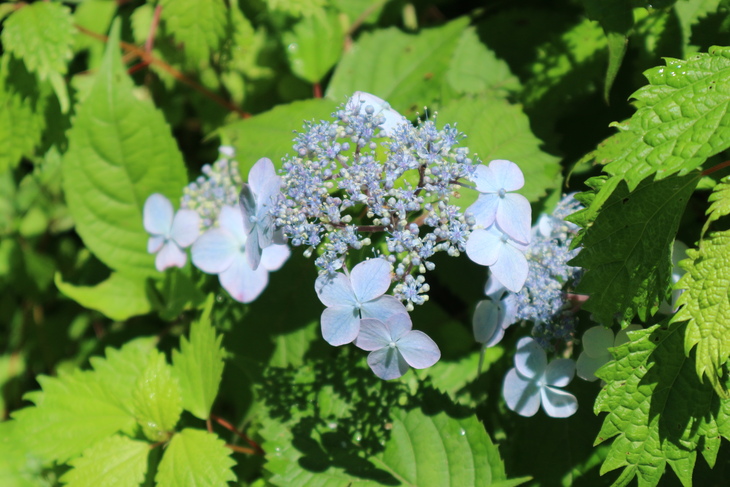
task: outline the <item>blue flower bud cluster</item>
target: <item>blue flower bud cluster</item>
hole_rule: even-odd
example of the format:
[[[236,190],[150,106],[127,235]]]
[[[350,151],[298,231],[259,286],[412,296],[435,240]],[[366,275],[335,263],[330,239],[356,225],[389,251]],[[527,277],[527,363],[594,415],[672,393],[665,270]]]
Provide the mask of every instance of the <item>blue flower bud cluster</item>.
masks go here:
[[[211,165],[207,164],[203,166],[201,170],[203,174],[184,188],[180,208],[194,210],[201,218],[201,232],[217,225],[218,216],[223,206],[238,206],[239,192],[243,183],[238,168],[238,162],[233,159],[234,154],[232,147],[222,146],[220,149],[221,157]]]
[[[528,320],[534,323],[532,336],[544,349],[554,349],[555,345],[571,339],[575,326],[575,314],[567,297],[566,284],[574,286],[581,276],[582,268],[570,266],[567,262],[577,255],[578,249],[569,249],[572,239],[579,227],[563,219],[582,207],[572,194],[564,197],[551,215],[543,214],[533,228],[532,240],[525,254],[528,261],[529,271],[524,287],[516,295],[516,320]]]
[[[309,122],[295,140],[294,153],[284,158],[281,171],[282,195],[274,211],[276,227],[281,228],[293,246],[307,246],[306,255],[319,252],[315,262],[322,274],[330,274],[342,268],[346,257],[351,250],[360,250],[374,243],[374,234],[385,233],[384,257],[394,266],[394,296],[404,302],[409,309],[428,300],[428,287],[422,274],[435,267],[429,260],[436,252],[443,251],[454,257],[463,252],[474,223],[459,207],[451,204],[451,198],[457,197],[461,178],[472,180],[478,160],[470,159],[468,148],[457,145],[466,136],[450,124],[438,130],[434,119],[422,121],[415,127],[391,109],[381,110],[354,97],[333,114],[334,121]]]

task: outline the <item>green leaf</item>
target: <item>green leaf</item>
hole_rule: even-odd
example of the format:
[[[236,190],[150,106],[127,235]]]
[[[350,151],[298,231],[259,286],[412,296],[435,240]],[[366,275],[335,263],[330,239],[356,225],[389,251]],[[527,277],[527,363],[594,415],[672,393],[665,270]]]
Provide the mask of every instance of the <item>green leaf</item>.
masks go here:
[[[79,454],[99,441],[119,431],[131,432],[135,426],[135,418],[118,406],[115,401],[105,394],[105,389],[94,372],[82,372],[77,370],[70,374],[59,374],[58,378],[43,376],[37,378],[43,390],[26,394],[26,398],[36,405],[15,412],[13,416],[18,422],[21,433],[31,452],[47,460],[62,463]]]
[[[138,486],[144,481],[150,448],[148,443],[131,439],[126,437],[116,435],[105,439],[85,451],[82,456],[68,462],[74,467],[59,479],[70,487],[115,487]]]
[[[470,26],[462,32],[450,63],[445,79],[456,92],[466,94],[478,94],[488,91],[495,91],[514,92],[520,88],[519,80],[511,72],[508,64],[499,58],[481,42],[474,28]]]
[[[466,18],[459,18],[440,27],[423,30],[416,35],[404,33],[394,28],[384,29],[369,33],[364,33],[339,62],[331,80],[326,94],[328,98],[343,102],[356,91],[366,91],[387,100],[394,109],[407,116],[440,98],[442,85],[461,35],[470,20]]]
[[[190,274],[197,272],[191,266],[180,269],[176,268],[166,270],[162,279],[155,281],[147,280],[148,295],[153,306],[163,320],[174,321],[186,310],[197,308],[204,303],[206,297]]]
[[[131,406],[135,412],[135,416],[140,424],[145,435],[152,441],[161,441],[166,439],[177,423],[182,412],[181,390],[178,381],[173,375],[171,366],[167,363],[164,353],[158,351],[152,352],[146,367],[137,381],[132,396]]]
[[[609,59],[604,88],[604,99],[608,101],[611,87],[620,67],[626,51],[629,33],[634,23],[632,7],[630,0],[582,0],[586,8],[587,16],[592,20],[598,21],[605,33],[608,40]]]
[[[530,122],[519,106],[509,104],[505,99],[486,95],[475,98],[466,98],[450,103],[439,110],[438,119],[441,123],[458,123],[458,128],[466,134],[467,138],[463,143],[486,164],[495,159],[508,159],[518,164],[525,175],[525,186],[518,191],[533,202],[546,194],[547,190],[558,187],[560,183],[560,169],[559,159],[540,150],[541,141],[534,136],[530,128]],[[478,195],[475,191],[463,190],[464,197],[457,203],[465,208],[474,201]]]
[[[259,158],[266,157],[270,158],[276,166],[280,164],[281,158],[292,151],[295,130],[302,131],[304,120],[315,120],[328,119],[335,110],[337,105],[331,101],[320,99],[312,99],[276,107],[267,112],[224,126],[220,131],[223,136],[236,150],[236,159],[239,163],[240,171],[245,181],[250,169]]]
[[[283,12],[293,17],[306,16],[315,15],[322,12],[322,7],[326,6],[328,0],[264,0],[269,10]]]
[[[91,357],[90,362],[94,370],[99,382],[106,393],[107,397],[119,407],[133,416],[135,411],[132,405],[132,397],[135,386],[145,370],[155,348],[157,341],[153,336],[146,338],[137,338],[126,343],[119,349],[109,347],[105,348],[105,357]]]
[[[294,26],[293,30],[283,34],[283,43],[287,46],[286,51],[292,71],[301,78],[311,83],[319,83],[337,62],[342,52],[345,35],[337,13],[330,11],[305,17]]]
[[[109,30],[111,24],[118,7],[117,2],[109,2],[105,0],[86,0],[77,5],[73,17],[75,24],[100,35],[106,35]],[[78,30],[76,34],[74,47],[76,51],[89,50],[89,58],[87,62],[90,70],[98,68],[102,60],[105,44]]]
[[[0,174],[15,167],[23,156],[31,156],[41,141],[41,137],[46,124],[44,114],[47,103],[47,86],[39,84],[35,76],[29,73],[21,62],[8,54],[4,54],[0,59]]]
[[[658,485],[668,462],[685,486],[691,485],[691,477],[697,450],[701,451],[712,468],[719,446],[717,425],[727,422],[727,413],[720,410],[720,401],[709,385],[702,384],[695,373],[694,357],[683,354],[685,323],[675,323],[632,332],[628,335],[631,341],[613,350],[615,361],[609,363],[598,371],[597,375],[608,383],[600,392],[595,405],[595,412],[608,412],[597,438],[596,444],[616,436],[601,470],[601,474],[619,468],[625,468],[616,485],[627,485],[635,476],[639,476],[639,485]]]
[[[712,223],[724,216],[730,215],[730,176],[727,176],[720,181],[713,189],[708,199],[711,204],[707,212],[708,217],[702,232],[704,234]]]
[[[63,160],[63,188],[69,209],[76,222],[76,230],[88,248],[102,261],[113,269],[127,274],[146,275],[155,274],[154,257],[147,252],[146,245],[148,237],[142,225],[142,211],[145,200],[151,193],[162,193],[174,202],[180,196],[187,181],[185,166],[162,114],[150,102],[137,99],[133,93],[133,85],[122,64],[118,47],[120,21],[116,21],[112,30],[103,64],[88,95],[77,113],[73,128],[69,132],[69,148]]]
[[[677,176],[658,181],[645,180],[631,193],[625,182],[621,182],[602,207],[595,220],[580,237],[581,251],[569,264],[585,268],[585,272],[575,292],[591,296],[582,307],[593,313],[595,319],[607,325],[612,324],[615,317],[627,323],[637,314],[644,321],[658,309],[659,304],[666,298],[671,274],[671,249],[684,208],[699,179],[695,173],[681,177]]]
[[[51,487],[51,483],[43,481],[41,476],[42,464],[41,460],[28,451],[17,421],[0,421],[0,484],[4,487]]]
[[[666,66],[656,67],[644,72],[650,84],[634,93],[638,109],[627,124],[618,128],[628,134],[617,134],[612,137],[623,137],[630,140],[621,144],[625,149],[604,168],[607,173],[620,176],[627,181],[631,191],[644,179],[654,173],[659,180],[676,173],[684,175],[698,167],[710,157],[730,147],[730,111],[728,107],[730,100],[730,48],[716,47],[706,54],[699,54],[687,60],[666,59]]]
[[[267,453],[266,469],[274,475],[268,481],[277,486],[304,485],[311,487],[326,486],[359,486],[398,485],[423,487],[453,485],[497,485],[506,479],[503,464],[497,449],[476,417],[453,418],[443,412],[427,416],[419,408],[407,412],[398,410],[390,420],[390,437],[385,444],[384,451],[364,459],[346,455],[343,447],[323,429],[311,431],[311,437],[301,437],[301,428],[290,429],[269,419],[264,421],[263,435],[266,440],[262,446]],[[299,425],[312,424],[304,419]]]
[[[162,11],[161,16],[169,31],[178,42],[182,43],[186,57],[196,66],[206,65],[212,53],[220,49],[227,27],[227,9],[223,0],[160,0]]]
[[[225,352],[221,345],[223,335],[217,335],[211,321],[211,312],[215,297],[211,294],[200,318],[191,325],[189,342],[185,337],[181,337],[180,346],[180,351],[176,350],[172,351],[173,372],[179,381],[182,395],[182,407],[201,419],[208,419],[212,405],[217,395],[223,371]]]
[[[157,474],[155,478],[158,487],[186,487],[190,486],[227,487],[228,483],[236,480],[236,476],[231,469],[235,462],[230,456],[232,451],[225,447],[225,443],[214,434],[200,430],[187,428],[174,435],[166,449],[158,468]]]
[[[574,25],[568,25],[543,40],[543,32],[527,33],[522,26],[521,35],[539,36],[533,43],[523,47],[535,50],[534,59],[518,73],[523,81],[524,88],[520,98],[536,117],[544,117],[552,126],[557,115],[569,108],[575,101],[597,90],[601,78],[596,74],[605,61],[606,38],[600,27],[586,18]],[[549,22],[559,25],[567,20],[552,10],[550,11],[527,11],[523,13],[531,21],[526,25],[534,30],[542,30],[545,21],[536,19],[550,18]],[[497,31],[489,34],[490,39],[504,30],[504,26],[494,25],[500,20],[509,25],[522,21],[521,17],[516,20],[506,15],[506,19],[498,17],[486,23],[483,28]],[[502,35],[510,35],[507,31]]]
[[[60,273],[56,273],[54,281],[60,291],[86,308],[98,310],[113,320],[122,321],[134,316],[146,314],[151,311],[151,306],[146,292],[143,278],[136,276],[129,276],[113,272],[106,280],[93,286],[78,286],[64,281]]]
[[[1,37],[4,49],[14,54],[18,59],[22,59],[29,71],[37,73],[42,81],[54,74],[65,74],[67,69],[66,62],[71,59],[74,30],[72,17],[68,8],[56,2],[34,2],[16,10],[5,22]]]
[[[721,396],[728,397],[728,393],[720,383],[719,378],[722,374],[722,368],[730,355],[730,231],[711,233],[708,239],[701,240],[699,250],[690,249],[686,252],[689,258],[679,264],[687,271],[676,287],[685,290],[677,301],[680,308],[672,321],[688,320],[684,349],[687,355],[696,344],[696,370],[699,377],[706,376]]]

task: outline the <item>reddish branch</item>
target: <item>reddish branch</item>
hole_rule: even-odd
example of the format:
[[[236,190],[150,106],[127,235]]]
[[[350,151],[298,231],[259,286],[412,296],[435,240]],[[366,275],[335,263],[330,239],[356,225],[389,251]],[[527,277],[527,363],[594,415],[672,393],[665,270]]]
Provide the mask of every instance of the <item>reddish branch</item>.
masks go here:
[[[225,428],[237,435],[249,444],[251,448],[233,445],[225,445],[229,448],[235,451],[250,454],[255,454],[262,455],[265,453],[261,447],[261,446],[249,437],[243,432],[239,430],[226,420],[211,413],[210,418]]]
[[[145,65],[153,65],[166,72],[179,81],[189,86],[223,107],[238,114],[241,118],[248,118],[250,115],[223,98],[207,89],[196,82],[188,78],[182,73],[168,64],[142,49],[132,44],[120,41],[119,45],[127,53],[132,54],[140,58]],[[96,39],[104,42],[108,42],[108,37],[97,33],[76,24],[76,28],[82,33]]]

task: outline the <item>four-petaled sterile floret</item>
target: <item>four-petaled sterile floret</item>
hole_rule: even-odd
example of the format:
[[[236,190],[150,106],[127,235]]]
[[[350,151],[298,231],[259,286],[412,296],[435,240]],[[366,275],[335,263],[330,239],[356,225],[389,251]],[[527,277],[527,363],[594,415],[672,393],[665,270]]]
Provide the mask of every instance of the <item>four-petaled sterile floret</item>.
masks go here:
[[[355,343],[357,347],[370,352],[367,361],[374,374],[382,379],[389,380],[398,378],[407,372],[410,367],[418,369],[428,368],[436,363],[440,358],[440,350],[434,341],[423,332],[412,329],[411,319],[407,313],[398,313],[383,320],[367,318],[361,320],[360,331]]]
[[[187,260],[187,256],[183,249],[191,245],[199,235],[200,219],[195,212],[185,209],[181,209],[175,212],[169,200],[163,195],[156,193],[148,197],[143,208],[143,226],[150,235],[147,247],[148,253],[157,253],[155,264],[158,272],[170,267],[183,267]]]
[[[504,380],[503,387],[503,396],[509,408],[523,416],[529,417],[536,414],[541,405],[544,411],[551,417],[564,418],[573,415],[577,410],[578,405],[575,396],[562,390],[572,379],[575,373],[575,361],[568,359],[556,359],[548,364],[545,350],[530,337],[522,337],[517,344],[517,349],[514,360],[515,367],[509,370]]]
[[[321,328],[324,339],[333,346],[345,345],[355,340],[360,330],[360,319],[365,318],[374,318],[383,320],[396,313],[406,312],[401,302],[393,296],[385,295],[391,283],[391,265],[383,258],[375,258],[357,264],[348,275],[343,273],[325,274],[319,276],[315,283],[315,290],[321,302],[327,307],[321,315]]]

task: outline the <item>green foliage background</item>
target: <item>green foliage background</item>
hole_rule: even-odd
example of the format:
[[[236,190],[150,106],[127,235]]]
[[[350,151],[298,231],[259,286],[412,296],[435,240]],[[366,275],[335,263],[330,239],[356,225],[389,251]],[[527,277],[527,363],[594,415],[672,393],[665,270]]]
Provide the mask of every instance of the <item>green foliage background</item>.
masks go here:
[[[220,486],[476,486],[723,485],[729,461],[730,409],[727,362],[730,357],[730,181],[724,164],[730,144],[730,46],[730,5],[726,0],[520,0],[509,2],[422,0],[77,0],[69,1],[0,2],[0,438],[0,486]],[[536,214],[550,210],[563,193],[577,191],[586,208],[570,217],[583,228],[574,244],[582,249],[573,263],[586,270],[576,292],[586,294],[578,335],[596,322],[617,329],[634,321],[645,324],[599,373],[605,385],[575,381],[567,388],[579,398],[579,411],[569,419],[523,418],[508,410],[500,395],[503,376],[513,363],[514,345],[530,329],[514,326],[500,345],[488,350],[481,375],[477,373],[479,351],[471,335],[471,313],[481,297],[486,274],[463,258],[438,260],[429,303],[413,312],[413,322],[437,341],[444,357],[436,366],[386,383],[374,377],[357,349],[326,347],[318,331],[322,307],[313,291],[314,266],[297,251],[256,302],[245,306],[230,299],[214,278],[189,267],[156,272],[142,223],[144,199],[157,191],[176,203],[185,185],[216,159],[222,143],[235,147],[243,178],[259,157],[281,160],[304,121],[325,119],[357,90],[379,95],[408,118],[437,116],[438,124],[457,123],[471,151],[487,162],[496,158],[515,160],[525,173],[524,193]],[[678,312],[663,320],[656,310],[671,292],[671,248],[675,238],[689,245]],[[467,207],[478,195],[466,190],[458,204]]]

